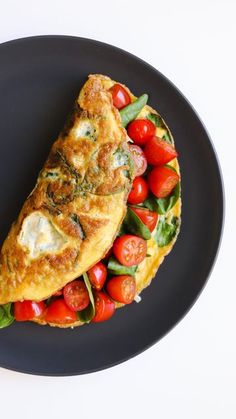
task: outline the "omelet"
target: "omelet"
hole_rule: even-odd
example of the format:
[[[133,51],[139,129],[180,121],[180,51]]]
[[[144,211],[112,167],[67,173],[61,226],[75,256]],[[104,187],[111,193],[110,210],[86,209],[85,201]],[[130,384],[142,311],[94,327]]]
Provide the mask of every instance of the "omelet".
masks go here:
[[[171,224],[172,220],[177,220],[175,231],[172,238],[168,244],[159,246],[156,240],[156,228],[152,233],[151,237],[147,242],[147,257],[139,264],[135,274],[136,290],[136,300],[138,303],[141,299],[140,295],[144,289],[150,285],[164,259],[171,251],[177,239],[180,230],[181,222],[181,208],[182,204],[180,190],[174,206],[168,210],[166,214],[159,215],[159,222],[166,222]],[[169,128],[164,120],[158,112],[148,105],[145,105],[136,118],[136,119],[145,118],[151,114],[157,116],[160,121],[159,125],[156,129],[156,135],[160,138],[168,138],[174,146],[174,139]],[[48,323],[51,326],[63,328],[81,326],[86,323],[79,321],[69,324]],[[169,164],[180,176],[180,169],[177,158],[174,158]],[[106,81],[106,88],[109,89],[117,82],[107,78]],[[42,325],[47,324],[43,318],[35,318],[34,321]],[[129,94],[133,102],[136,98],[128,88],[127,86],[122,85],[129,93]],[[123,303],[116,302],[116,309],[123,307]]]
[[[134,177],[133,163],[127,143],[129,139],[125,130],[122,126],[118,110],[113,105],[111,95],[106,87],[111,80],[101,75],[91,75],[83,87],[76,101],[73,112],[58,138],[54,143],[47,159],[38,177],[35,187],[26,200],[17,219],[13,224],[6,239],[3,244],[0,255],[0,304],[26,300],[42,301],[74,279],[78,277],[103,257],[112,245],[126,212],[126,201]]]
[[[53,145],[49,155],[38,177],[36,185],[24,204],[17,220],[13,225],[3,245],[0,256],[0,304],[25,300],[42,301],[50,297],[68,283],[82,275],[105,256],[118,234],[127,210],[127,199],[135,174],[134,163],[127,143],[131,141],[122,125],[122,120],[119,112],[113,105],[110,89],[116,82],[103,75],[91,75],[83,87],[76,101],[74,109],[59,137]],[[150,284],[166,255],[171,251],[179,233],[181,218],[181,198],[179,185],[179,192],[169,209],[159,216],[157,227],[147,241],[147,256],[138,266],[135,273],[136,291],[136,302],[140,299],[140,292]],[[158,112],[146,104],[135,119],[146,118],[151,115],[159,121],[156,127],[156,135],[169,141],[174,144],[173,138],[167,125]],[[51,326],[66,328],[84,325],[81,320],[71,323],[47,323]],[[163,230],[171,232],[169,240],[158,241],[157,234],[162,224]],[[176,157],[169,164],[180,175],[179,165]],[[47,324],[43,315],[32,320],[42,325]],[[132,102],[137,99],[124,84]],[[116,308],[120,308],[124,304],[116,303]]]

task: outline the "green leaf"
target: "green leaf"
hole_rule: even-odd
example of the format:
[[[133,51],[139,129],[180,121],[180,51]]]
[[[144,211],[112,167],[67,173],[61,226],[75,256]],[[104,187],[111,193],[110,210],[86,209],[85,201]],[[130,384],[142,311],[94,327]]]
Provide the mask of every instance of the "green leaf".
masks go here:
[[[172,217],[171,221],[169,223],[164,219],[160,219],[157,225],[156,232],[155,230],[154,238],[157,243],[158,247],[163,247],[167,245],[173,240],[177,233],[179,228],[179,218],[177,217]]]
[[[169,144],[173,145],[173,143],[172,139],[167,131],[163,136],[162,139],[169,143]]]
[[[158,205],[156,201],[157,201],[157,198],[156,198],[150,194],[148,198],[142,203],[142,206],[149,209],[149,210],[154,211],[158,213]]]
[[[4,328],[10,325],[14,322],[14,317],[11,312],[11,303],[7,303],[7,304],[0,306],[0,329],[3,328]]]
[[[119,263],[114,257],[110,257],[108,262],[108,266],[107,266],[109,273],[116,275],[130,275],[134,277],[138,266],[137,265],[129,267],[124,266]]]
[[[77,312],[78,318],[80,321],[85,322],[87,323],[91,321],[95,314],[95,307],[94,298],[91,286],[87,273],[84,273],[83,276],[84,281],[89,294],[90,302],[89,306],[84,309],[85,310],[79,311]]]
[[[148,96],[147,94],[143,94],[137,99],[133,102],[122,109],[121,108],[120,114],[123,127],[126,127],[128,124],[130,122],[136,118],[146,104],[148,100]]]
[[[180,195],[180,184],[178,181],[178,183],[170,195],[165,198],[160,198],[156,199],[157,207],[157,212],[162,215],[165,214],[174,206],[178,199]]]
[[[126,230],[131,233],[140,237],[146,240],[150,239],[151,238],[151,234],[149,229],[134,212],[131,207],[127,207],[127,212],[125,218],[123,222]]]
[[[160,115],[154,114],[149,114],[148,116],[147,114],[147,119],[148,119],[157,127],[163,128],[167,131],[166,132],[163,136],[162,139],[171,144],[173,144],[173,141],[168,131],[168,129]]]
[[[154,114],[148,114],[147,117],[147,119],[151,121],[156,127],[162,127],[163,125],[162,119],[161,119],[160,115]]]

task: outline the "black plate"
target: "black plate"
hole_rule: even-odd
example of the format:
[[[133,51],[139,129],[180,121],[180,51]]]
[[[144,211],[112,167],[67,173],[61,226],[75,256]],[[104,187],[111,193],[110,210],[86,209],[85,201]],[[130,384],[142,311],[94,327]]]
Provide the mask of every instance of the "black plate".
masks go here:
[[[207,132],[192,107],[174,85],[155,69],[133,55],[109,45],[86,39],[62,36],[45,36],[22,39],[0,45],[0,131],[1,135],[0,176],[1,203],[0,224],[1,243],[6,236],[11,222],[15,219],[24,200],[34,185],[37,174],[52,144],[63,125],[75,97],[89,73],[102,73],[125,84],[137,95],[147,92],[150,96],[149,104],[158,109],[167,122],[174,136],[181,166],[183,207],[181,233],[174,248],[161,267],[155,281],[142,293],[142,303],[128,306],[118,311],[110,321],[103,324],[89,325],[73,330],[63,330],[39,326],[29,323],[16,323],[0,332],[0,366],[28,373],[47,375],[69,375],[86,373],[106,368],[133,357],[159,340],[180,320],[195,301],[206,282],[216,256],[222,229],[223,209],[222,183],[216,157]]]

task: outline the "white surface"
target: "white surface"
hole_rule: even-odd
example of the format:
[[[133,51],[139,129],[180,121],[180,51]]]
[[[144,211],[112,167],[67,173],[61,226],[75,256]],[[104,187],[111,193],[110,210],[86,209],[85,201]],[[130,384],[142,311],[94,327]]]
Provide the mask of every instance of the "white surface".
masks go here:
[[[71,34],[100,40],[123,48],[142,58],[160,70],[176,84],[193,104],[208,128],[219,156],[224,176],[227,204],[224,236],[219,256],[211,277],[202,295],[193,308],[179,325],[159,343],[141,355],[121,365],[92,375],[62,378],[47,378],[20,374],[0,369],[1,414],[20,417],[49,418],[75,417],[80,418],[136,417],[154,417],[175,419],[236,418],[236,399],[235,394],[236,366],[235,360],[236,348],[235,327],[236,309],[235,244],[232,239],[236,236],[235,226],[236,212],[234,155],[236,151],[234,130],[232,124],[235,120],[235,73],[236,5],[235,1],[188,0],[171,1],[165,0],[137,2],[119,0],[114,7],[112,1],[32,1],[9,0],[1,3],[0,24],[0,42],[26,36],[42,34]]]

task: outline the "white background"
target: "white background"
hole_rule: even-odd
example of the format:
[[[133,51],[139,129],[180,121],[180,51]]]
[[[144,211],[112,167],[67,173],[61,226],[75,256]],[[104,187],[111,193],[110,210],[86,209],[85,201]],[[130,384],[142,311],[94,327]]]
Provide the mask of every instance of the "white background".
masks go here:
[[[236,118],[235,93],[236,66],[235,61],[236,27],[236,0],[212,0],[144,1],[120,0],[115,2],[102,0],[92,1],[67,0],[45,1],[8,0],[1,2],[0,17],[0,43],[15,38],[41,34],[63,34],[83,36],[114,44],[144,59],[162,72],[176,84],[192,103],[207,126],[217,151],[223,171],[226,193],[226,215],[224,235],[218,259],[210,279],[199,300],[180,324],[155,346],[130,361],[105,371],[84,376],[59,378],[30,376],[0,369],[0,414],[12,417],[55,418],[73,417],[84,418],[152,417],[181,419],[236,418],[236,339],[235,335],[236,305],[235,244],[236,227],[235,167],[233,158],[236,151],[234,122]]]

